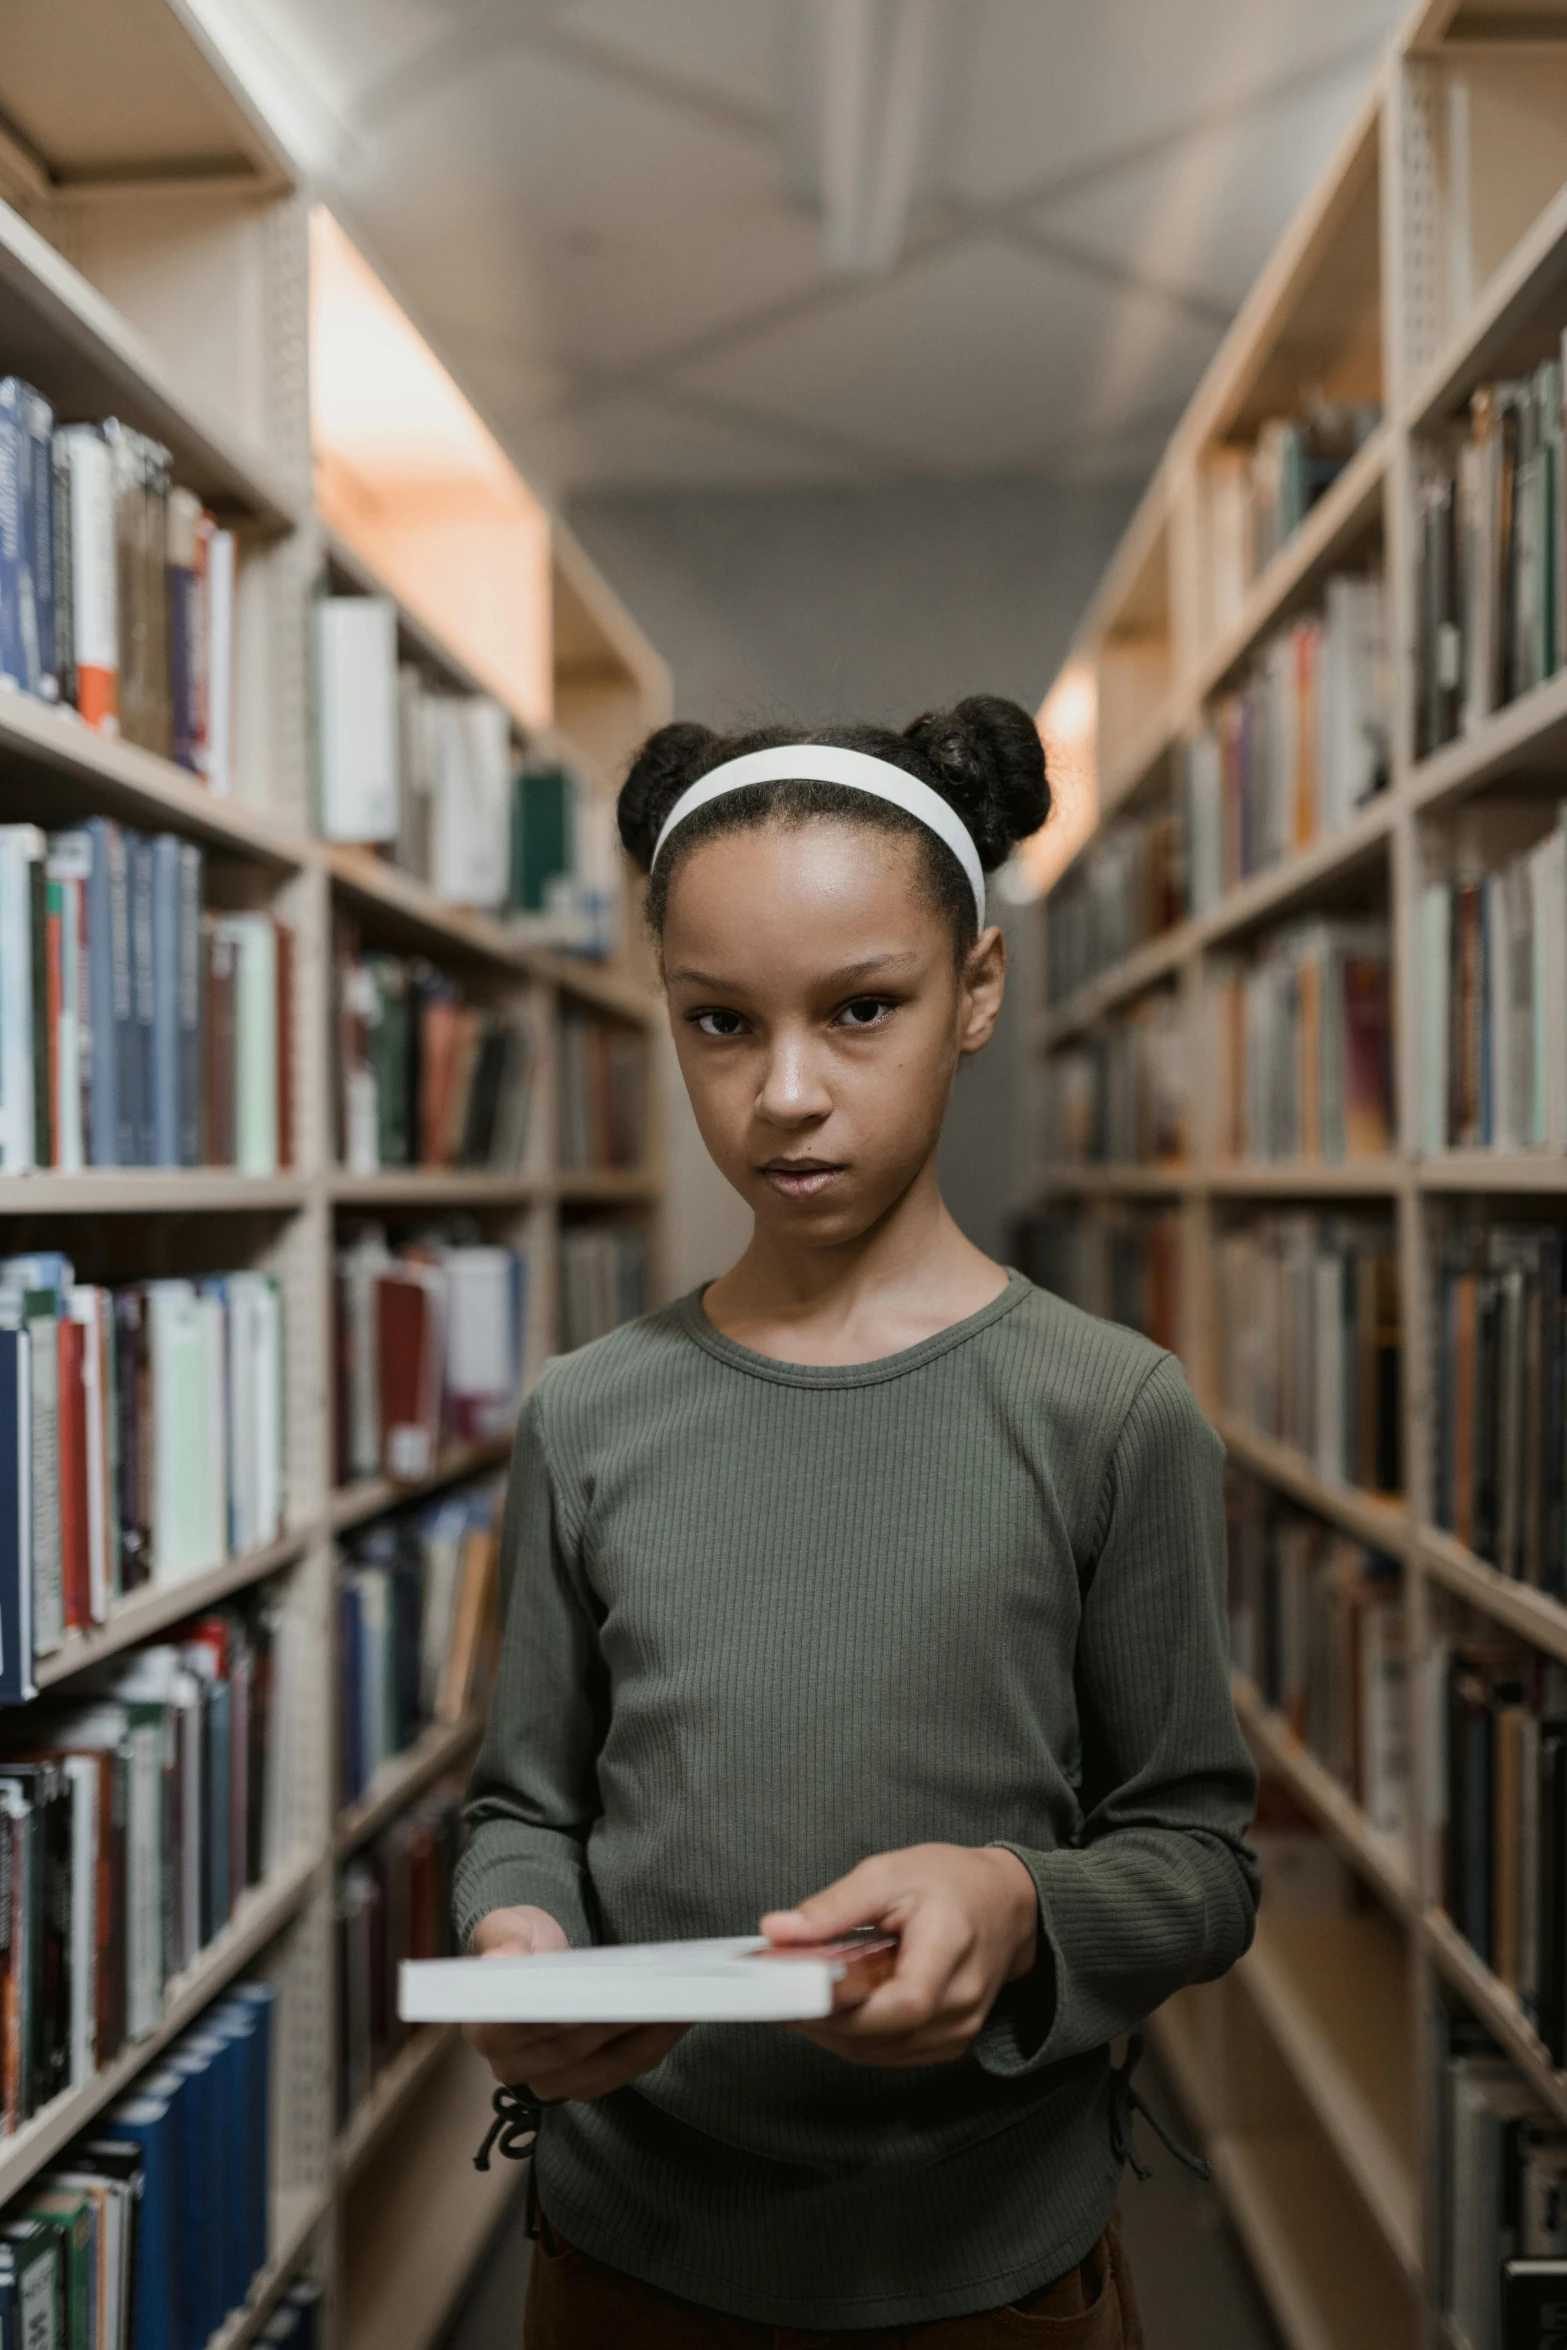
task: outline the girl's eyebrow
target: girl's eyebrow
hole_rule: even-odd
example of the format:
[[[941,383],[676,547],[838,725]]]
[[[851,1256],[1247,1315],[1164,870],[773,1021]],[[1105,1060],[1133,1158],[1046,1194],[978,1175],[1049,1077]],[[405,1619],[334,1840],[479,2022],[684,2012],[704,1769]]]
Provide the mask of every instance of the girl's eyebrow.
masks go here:
[[[921,959],[915,950],[889,950],[865,957],[822,975],[820,984],[826,987],[845,986],[876,973],[891,972]],[[740,988],[745,983],[682,965],[668,972],[665,978],[724,991]]]

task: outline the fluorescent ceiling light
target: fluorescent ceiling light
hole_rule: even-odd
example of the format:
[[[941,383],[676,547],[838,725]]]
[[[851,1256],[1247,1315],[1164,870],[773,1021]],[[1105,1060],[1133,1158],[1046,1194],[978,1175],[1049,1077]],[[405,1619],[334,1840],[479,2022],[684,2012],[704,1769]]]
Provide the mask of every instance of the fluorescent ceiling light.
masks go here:
[[[850,276],[882,276],[894,266],[902,250],[914,204],[929,183],[949,85],[955,16],[951,0],[795,0],[793,18],[797,145],[806,189],[822,210],[825,257],[834,273]]]

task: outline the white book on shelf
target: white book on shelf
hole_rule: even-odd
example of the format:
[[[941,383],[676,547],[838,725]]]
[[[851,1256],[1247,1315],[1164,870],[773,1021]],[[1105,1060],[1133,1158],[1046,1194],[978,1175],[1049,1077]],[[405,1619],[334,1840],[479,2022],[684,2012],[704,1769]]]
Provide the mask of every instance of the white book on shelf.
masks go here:
[[[229,797],[234,791],[235,683],[235,636],[237,621],[238,540],[233,532],[213,527],[208,538],[206,586],[207,711],[206,780],[214,796]]]
[[[359,843],[392,843],[398,836],[398,712],[396,610],[390,598],[372,596],[326,596],[315,604],[317,790],[320,829],[328,840]]]
[[[1451,900],[1448,883],[1439,880],[1428,885],[1421,893],[1419,927],[1420,971],[1420,1108],[1422,1149],[1429,1155],[1446,1149],[1448,1128],[1448,1051]]]
[[[485,696],[453,696],[431,702],[435,748],[431,829],[431,885],[445,902],[494,909],[504,903],[509,882],[511,785],[514,762],[509,715],[497,701]]]
[[[649,1944],[601,1946],[535,1955],[402,1962],[399,1979],[399,2013],[412,2022],[761,2022],[819,2019],[858,1999],[890,1971],[896,1946],[884,1937],[868,1937],[802,1949],[776,1949],[758,1935]]]

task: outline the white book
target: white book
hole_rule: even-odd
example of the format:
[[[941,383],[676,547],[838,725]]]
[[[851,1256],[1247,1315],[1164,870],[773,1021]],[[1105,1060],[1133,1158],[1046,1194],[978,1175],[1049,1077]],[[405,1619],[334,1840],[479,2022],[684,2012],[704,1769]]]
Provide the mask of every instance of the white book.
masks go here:
[[[597,1947],[534,1955],[402,1962],[399,1979],[399,2013],[410,2022],[757,2022],[803,2020],[828,2016],[844,2001],[840,1987],[862,1972],[866,1989],[884,1976],[893,1945],[879,1938],[775,1954],[760,1935],[664,1943]]]
[[[215,1422],[211,1388],[222,1385],[221,1304],[200,1297],[191,1282],[169,1279],[146,1284],[152,1412],[153,1488],[152,1562],[155,1581],[177,1580],[221,1565],[226,1553],[218,1499],[225,1483],[222,1453],[212,1458]]]
[[[70,1909],[71,1972],[70,1993],[70,2085],[81,2086],[96,2070],[96,1914],[99,1835],[99,1765],[87,1754],[66,1754],[61,1767],[71,1790],[72,1823]]]
[[[328,840],[365,843],[392,843],[398,836],[398,711],[396,609],[390,598],[347,596],[320,598],[315,607],[317,781],[320,829]]]
[[[510,718],[502,706],[488,697],[449,697],[429,705],[437,723],[430,877],[437,896],[450,903],[493,908],[504,903],[509,874],[512,754]]]

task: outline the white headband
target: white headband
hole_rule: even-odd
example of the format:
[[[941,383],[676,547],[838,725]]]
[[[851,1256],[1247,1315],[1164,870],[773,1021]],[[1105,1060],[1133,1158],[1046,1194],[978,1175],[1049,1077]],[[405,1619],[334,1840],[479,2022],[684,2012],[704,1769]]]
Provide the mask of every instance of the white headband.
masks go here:
[[[709,802],[754,784],[792,780],[828,782],[858,791],[903,809],[937,835],[958,859],[973,891],[978,925],[982,931],[986,923],[985,879],[973,838],[954,809],[932,789],[894,764],[855,750],[815,743],[762,749],[723,764],[692,784],[676,801],[659,834],[651,862],[654,866],[675,828]]]

